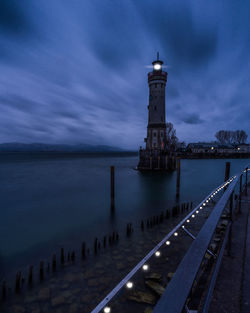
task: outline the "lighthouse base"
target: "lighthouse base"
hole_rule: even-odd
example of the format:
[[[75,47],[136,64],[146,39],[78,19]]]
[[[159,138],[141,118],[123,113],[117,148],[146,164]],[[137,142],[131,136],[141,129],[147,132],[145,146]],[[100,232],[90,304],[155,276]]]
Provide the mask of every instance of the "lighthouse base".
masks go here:
[[[140,149],[139,152],[139,162],[137,168],[140,171],[172,171],[176,169],[176,156],[174,152],[167,151],[155,149],[153,150],[144,149]]]

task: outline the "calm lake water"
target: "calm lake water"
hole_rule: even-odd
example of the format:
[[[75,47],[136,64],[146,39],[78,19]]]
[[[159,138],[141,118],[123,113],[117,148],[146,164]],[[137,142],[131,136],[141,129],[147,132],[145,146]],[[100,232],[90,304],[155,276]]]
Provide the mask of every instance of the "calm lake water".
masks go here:
[[[1,274],[0,279],[10,270],[30,263],[30,259],[50,256],[52,252],[61,247],[79,247],[82,241],[92,242],[94,237],[102,236],[115,230],[125,229],[126,223],[130,222],[134,223],[160,212],[164,209],[172,207],[175,203],[176,172],[170,173],[147,173],[143,174],[133,169],[137,164],[138,159],[135,155],[130,157],[122,156],[69,157],[59,158],[16,156],[1,158],[0,167],[1,184],[0,189],[0,258]],[[200,201],[213,189],[224,180],[225,160],[219,159],[215,160],[181,160],[181,187],[180,202],[192,201],[196,203]],[[110,211],[110,165],[114,165],[116,169],[115,175],[116,191],[116,207],[114,215]],[[245,159],[232,159],[231,164],[231,175],[236,173],[249,161]]]

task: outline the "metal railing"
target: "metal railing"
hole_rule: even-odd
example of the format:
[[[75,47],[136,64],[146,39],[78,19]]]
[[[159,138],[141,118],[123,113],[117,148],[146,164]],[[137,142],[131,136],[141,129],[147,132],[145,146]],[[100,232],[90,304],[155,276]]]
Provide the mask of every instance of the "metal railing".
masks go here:
[[[185,305],[188,296],[200,266],[205,253],[209,252],[208,247],[222,213],[228,202],[239,180],[242,181],[242,173],[239,173],[228,180],[215,189],[201,202],[182,220],[131,270],[91,312],[92,313],[96,313],[102,310],[105,313],[111,312],[110,302],[117,294],[124,287],[130,288],[134,285],[131,279],[140,269],[144,269],[143,266],[147,266],[146,262],[154,255],[156,255],[164,244],[169,245],[171,236],[177,236],[179,228],[185,230],[186,223],[189,223],[189,219],[197,214],[220,192],[225,191],[213,210],[208,219],[204,225],[177,269],[165,292],[158,302],[153,312],[156,313],[166,312],[171,313],[180,313]],[[249,169],[246,166],[245,170],[247,183],[247,173]],[[176,297],[178,294],[178,300]]]
[[[231,183],[226,190],[214,208],[206,222],[178,267],[172,279],[168,285],[164,293],[153,310],[153,313],[181,313],[186,304],[187,299],[189,295],[206,252],[213,236],[218,223],[227,204],[230,200],[230,219],[232,219],[233,201],[233,194],[237,184],[242,181],[242,176],[245,172],[247,186],[248,178],[249,165],[242,172],[236,175]],[[222,258],[232,223],[230,222],[228,225],[224,239],[217,261],[207,294],[202,313],[206,313],[208,310],[212,294]],[[241,201],[242,186],[240,186],[240,194],[239,201]]]

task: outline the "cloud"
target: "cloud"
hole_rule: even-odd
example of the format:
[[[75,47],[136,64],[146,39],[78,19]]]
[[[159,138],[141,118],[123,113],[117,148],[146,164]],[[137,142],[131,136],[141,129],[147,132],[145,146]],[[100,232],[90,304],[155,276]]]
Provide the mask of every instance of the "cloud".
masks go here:
[[[220,3],[214,0],[197,2],[186,0],[155,1],[149,0],[140,1],[128,0],[113,1],[109,0],[64,1],[56,0],[50,2],[31,0],[27,1],[1,0],[0,5],[0,110],[0,141],[5,142],[9,141],[38,142],[107,144],[136,149],[141,145],[146,134],[148,96],[147,73],[157,51],[167,67],[168,79],[166,90],[166,119],[174,123],[180,140],[192,141],[197,140],[210,140],[218,129],[223,128],[237,129],[243,127],[250,134],[249,113],[249,35],[250,21],[248,17],[249,2],[244,0],[236,6],[233,0]]]
[[[203,123],[203,121],[197,113],[193,113],[193,114],[188,115],[183,118],[183,121],[188,124],[199,124]]]
[[[9,35],[14,36],[25,36],[30,33],[31,30],[29,18],[28,18],[25,13],[24,2],[26,1],[23,1],[23,6],[19,0],[1,0],[0,3],[0,31],[4,32],[8,32]]]

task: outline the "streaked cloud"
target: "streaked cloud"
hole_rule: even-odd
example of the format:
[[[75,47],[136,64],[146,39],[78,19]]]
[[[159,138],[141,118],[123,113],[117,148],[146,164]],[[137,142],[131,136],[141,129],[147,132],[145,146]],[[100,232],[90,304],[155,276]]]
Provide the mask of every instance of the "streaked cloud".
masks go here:
[[[250,135],[249,112],[249,75],[250,21],[248,17],[250,3],[244,0],[237,4],[232,0],[220,2],[216,1],[167,1],[139,0],[102,0],[71,1],[1,0],[0,5],[0,142],[20,141],[27,142],[107,144],[137,149],[142,144],[146,133],[148,94],[147,77],[148,67],[156,56],[156,51],[160,51],[160,56],[167,66],[168,78],[166,93],[166,111],[167,121],[174,123],[179,138],[186,141],[205,140],[213,140],[215,132],[220,129],[233,129],[244,128]]]

